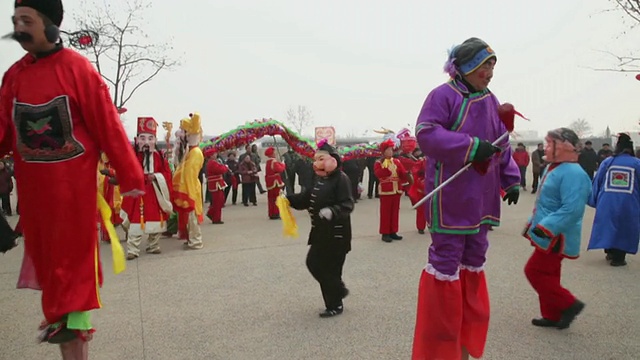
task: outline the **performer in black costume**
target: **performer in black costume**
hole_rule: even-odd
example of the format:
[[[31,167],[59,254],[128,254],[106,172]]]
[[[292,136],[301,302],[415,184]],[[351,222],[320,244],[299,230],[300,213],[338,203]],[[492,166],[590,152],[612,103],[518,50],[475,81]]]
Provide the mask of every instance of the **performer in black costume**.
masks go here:
[[[310,272],[320,285],[325,304],[326,310],[318,315],[323,318],[333,317],[343,312],[343,300],[348,294],[348,290],[342,280],[342,271],[346,256],[351,249],[351,226],[350,215],[354,208],[354,202],[351,190],[351,182],[345,173],[340,170],[341,160],[335,149],[325,141],[321,141],[318,145],[318,150],[315,155],[313,167],[317,176],[314,186],[303,193],[288,195],[288,199],[292,208],[299,210],[308,210],[312,226],[308,242],[310,246],[306,262],[308,268]]]

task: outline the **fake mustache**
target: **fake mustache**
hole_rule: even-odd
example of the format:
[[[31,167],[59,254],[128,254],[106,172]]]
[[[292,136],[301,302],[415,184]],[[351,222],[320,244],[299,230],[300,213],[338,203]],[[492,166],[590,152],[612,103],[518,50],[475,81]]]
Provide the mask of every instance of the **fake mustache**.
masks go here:
[[[30,34],[25,32],[12,32],[2,37],[2,39],[7,40],[14,40],[20,43],[25,43],[32,42],[34,37]]]

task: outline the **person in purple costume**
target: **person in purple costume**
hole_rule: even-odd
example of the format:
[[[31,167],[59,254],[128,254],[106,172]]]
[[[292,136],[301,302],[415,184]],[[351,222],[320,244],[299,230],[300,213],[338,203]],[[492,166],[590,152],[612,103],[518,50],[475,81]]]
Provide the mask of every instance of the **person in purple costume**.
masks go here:
[[[508,130],[499,118],[498,109],[500,105],[495,95],[487,89],[497,59],[494,52],[483,40],[471,38],[450,50],[445,70],[451,77],[448,82],[432,90],[425,101],[417,121],[416,134],[419,146],[426,157],[425,194],[430,192],[468,163],[474,165],[425,203],[425,215],[432,240],[429,250],[428,262],[421,275],[413,349],[413,360],[457,359],[480,358],[484,351],[489,322],[489,297],[483,268],[488,247],[487,234],[490,226],[500,226],[500,188],[506,192],[503,198],[509,205],[517,203],[519,195],[520,172],[512,157],[511,147],[507,137],[496,147],[491,144]]]

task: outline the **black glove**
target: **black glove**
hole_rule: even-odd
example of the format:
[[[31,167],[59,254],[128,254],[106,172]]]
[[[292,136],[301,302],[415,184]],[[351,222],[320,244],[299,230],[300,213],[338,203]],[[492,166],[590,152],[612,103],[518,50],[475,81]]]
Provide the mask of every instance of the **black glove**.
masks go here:
[[[508,191],[503,198],[503,201],[507,201],[509,205],[518,203],[520,192],[519,188],[515,188]]]
[[[482,162],[492,157],[496,153],[501,151],[501,149],[493,145],[487,141],[480,141],[478,146],[476,150],[475,156],[473,157],[472,162]]]
[[[117,185],[119,184],[117,178],[113,177],[111,177],[108,179],[108,183],[112,185]]]

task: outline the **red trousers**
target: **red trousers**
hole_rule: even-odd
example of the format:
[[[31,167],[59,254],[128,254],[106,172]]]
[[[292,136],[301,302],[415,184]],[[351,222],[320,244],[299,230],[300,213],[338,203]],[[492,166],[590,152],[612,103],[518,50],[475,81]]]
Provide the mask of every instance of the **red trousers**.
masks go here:
[[[380,217],[379,234],[386,235],[398,233],[399,225],[399,214],[401,194],[397,194],[393,195],[380,195]]]
[[[425,230],[426,226],[426,220],[424,212],[424,206],[420,206],[416,211],[416,226],[417,230]]]
[[[461,268],[458,280],[439,280],[433,275],[426,271],[422,272],[419,288],[416,325],[415,329],[412,360],[457,360],[461,358],[463,346],[473,358],[481,358],[484,352],[489,324],[490,310],[488,291],[484,271],[472,271]]]
[[[279,187],[275,187],[275,188],[268,190],[267,197],[268,195],[268,216],[271,217],[275,217],[279,216],[279,210],[277,206],[276,205],[276,200],[279,195],[281,190]]]
[[[225,202],[225,197],[224,190],[219,190],[210,192],[211,196],[211,202],[208,210],[207,215],[213,223],[218,223],[222,221],[222,209]]]
[[[527,278],[534,290],[538,293],[541,313],[543,318],[553,321],[559,321],[561,317],[562,312],[571,306],[576,300],[575,296],[571,294],[568,290],[562,287],[560,282],[561,278],[561,264],[563,257],[557,253],[547,253],[544,251],[536,248],[526,265],[524,270]]]

